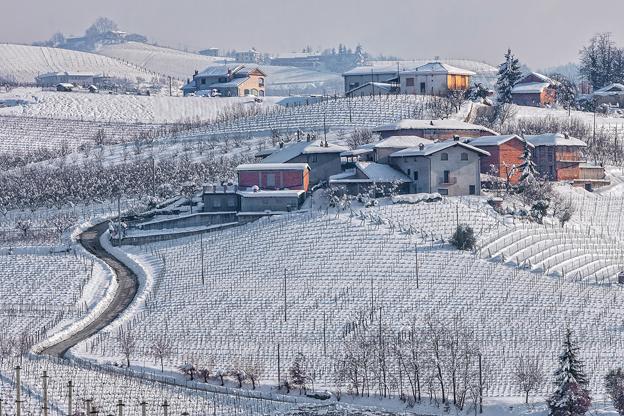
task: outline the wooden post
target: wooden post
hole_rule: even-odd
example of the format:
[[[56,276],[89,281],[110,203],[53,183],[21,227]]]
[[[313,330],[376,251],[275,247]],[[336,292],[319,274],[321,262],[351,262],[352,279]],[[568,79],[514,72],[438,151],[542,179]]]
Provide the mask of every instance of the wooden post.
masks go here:
[[[163,408],[163,414],[164,416],[168,416],[168,409],[169,405],[167,401],[168,400],[164,400],[164,402],[162,406]]]
[[[418,290],[419,286],[419,276],[418,257],[418,252],[417,245],[415,242],[415,263],[416,281],[416,287]]]
[[[48,416],[48,385],[47,381],[48,377],[46,369],[45,371],[44,369],[42,378],[43,380],[43,408],[42,406],[43,412],[43,416]]]
[[[123,416],[123,409],[124,405],[122,400],[120,399],[119,399],[117,404],[118,412],[118,416]]]
[[[16,405],[16,416],[21,416],[21,383],[20,372],[21,368],[19,365],[15,367],[16,377],[16,399],[15,401]]]
[[[324,311],[323,316],[323,346],[324,356],[328,355],[327,354],[326,345],[326,314]]]
[[[204,258],[203,239],[203,234],[200,234],[200,240],[201,260],[201,282],[203,286],[205,282],[204,263]]]
[[[483,413],[483,405],[482,407],[483,401],[483,390],[482,369],[482,357],[481,353],[478,354],[479,366],[479,413]]]
[[[280,345],[278,342],[277,347],[277,372],[278,384],[278,388],[280,388],[281,384],[281,370],[280,351]]]
[[[93,400],[94,399],[87,399],[85,400],[86,406],[86,413],[88,416],[91,412],[91,404]]]
[[[68,383],[68,407],[67,405],[68,411],[68,415],[71,416],[73,415],[73,407],[72,409],[73,403],[72,404],[73,397],[72,399],[73,393],[73,385],[71,380],[69,380]]]
[[[144,400],[140,403],[141,407],[141,414],[142,416],[146,416],[146,408],[147,402]]]
[[[284,301],[284,322],[288,321],[287,320],[287,279],[286,274],[287,272],[285,268],[284,271],[284,279],[283,283]]]

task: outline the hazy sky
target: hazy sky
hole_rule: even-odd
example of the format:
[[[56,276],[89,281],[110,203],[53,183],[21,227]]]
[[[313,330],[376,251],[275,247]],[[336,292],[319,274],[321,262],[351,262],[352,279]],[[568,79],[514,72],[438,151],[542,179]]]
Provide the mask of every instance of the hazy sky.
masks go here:
[[[141,33],[160,44],[193,50],[214,46],[224,49],[246,49],[253,46],[262,51],[279,52],[297,51],[308,44],[315,48],[333,46],[340,42],[353,46],[360,41],[369,52],[401,56],[405,58],[470,58],[497,64],[510,46],[524,63],[536,69],[576,61],[580,47],[596,32],[610,31],[617,42],[624,47],[624,0],[323,0],[22,0],[1,0],[4,18],[0,17],[0,42],[30,43],[35,40],[48,39],[56,30],[68,34],[80,34],[99,16],[111,17],[124,30]]]

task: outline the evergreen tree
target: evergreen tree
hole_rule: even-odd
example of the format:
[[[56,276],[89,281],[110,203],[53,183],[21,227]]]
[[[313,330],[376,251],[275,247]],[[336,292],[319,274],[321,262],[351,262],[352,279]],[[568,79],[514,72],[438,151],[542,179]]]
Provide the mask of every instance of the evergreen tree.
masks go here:
[[[362,46],[358,44],[355,50],[355,60],[354,64],[357,66],[361,66],[365,64],[366,62],[366,54]]]
[[[530,181],[536,177],[538,173],[536,166],[532,159],[532,155],[529,146],[528,142],[525,142],[524,150],[523,154],[521,158],[523,162],[518,167],[522,173],[520,180],[523,182]]]
[[[499,65],[498,78],[496,84],[496,88],[498,95],[498,102],[502,104],[512,102],[512,96],[511,91],[520,78],[521,74],[519,62],[510,49],[508,51],[505,55],[505,62]]]
[[[567,109],[570,116],[571,109],[576,103],[577,98],[578,94],[578,90],[576,84],[568,78],[560,74],[554,74],[550,77],[554,80],[558,82],[558,85],[556,86],[557,102]]]
[[[571,336],[571,330],[567,328],[563,351],[560,355],[559,360],[559,367],[555,373],[555,391],[547,401],[550,416],[584,416],[591,406],[591,398],[587,387],[588,381],[583,369],[583,364],[578,358],[578,354],[579,348],[573,344]]]
[[[301,390],[305,390],[309,379],[306,369],[306,356],[300,352],[296,355],[295,359],[289,369],[289,373],[290,379],[291,384],[297,387]]]

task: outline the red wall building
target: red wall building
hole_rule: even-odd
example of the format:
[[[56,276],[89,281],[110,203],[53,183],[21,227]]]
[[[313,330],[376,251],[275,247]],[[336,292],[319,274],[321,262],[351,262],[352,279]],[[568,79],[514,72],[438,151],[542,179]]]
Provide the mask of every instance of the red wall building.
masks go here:
[[[468,144],[490,153],[490,156],[482,156],[480,161],[481,165],[481,173],[490,174],[492,165],[494,165],[498,171],[498,176],[506,181],[508,176],[511,183],[515,184],[519,182],[522,171],[518,168],[523,162],[522,158],[524,151],[526,142],[520,137],[516,135],[503,135],[499,136],[488,136],[467,140]],[[528,146],[533,150],[533,144]]]
[[[238,178],[238,183],[240,188],[251,188],[255,186],[262,190],[278,190],[283,189],[308,191],[309,185],[310,167],[304,163],[262,163],[260,164],[246,164],[237,166]]]

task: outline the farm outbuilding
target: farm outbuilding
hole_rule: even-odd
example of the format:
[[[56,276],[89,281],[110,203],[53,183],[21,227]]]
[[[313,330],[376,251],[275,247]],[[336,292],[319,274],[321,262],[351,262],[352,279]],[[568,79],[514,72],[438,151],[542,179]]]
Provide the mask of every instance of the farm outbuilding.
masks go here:
[[[304,163],[261,163],[259,164],[244,164],[237,167],[239,187],[251,189],[255,187],[261,190],[301,190],[307,193],[309,186],[310,168],[308,164]]]
[[[592,94],[593,99],[596,105],[606,105],[619,107],[624,109],[624,85],[619,83],[613,83],[597,90]]]
[[[581,165],[586,163],[582,155],[582,150],[588,145],[580,140],[561,133],[548,133],[540,135],[531,135],[525,136],[525,140],[534,146],[533,159],[541,176],[553,181],[573,181],[581,178]]]
[[[512,90],[512,102],[518,105],[527,106],[542,107],[556,103],[556,89],[559,84],[558,82],[544,75],[535,72],[531,72],[523,76],[515,85]]]

